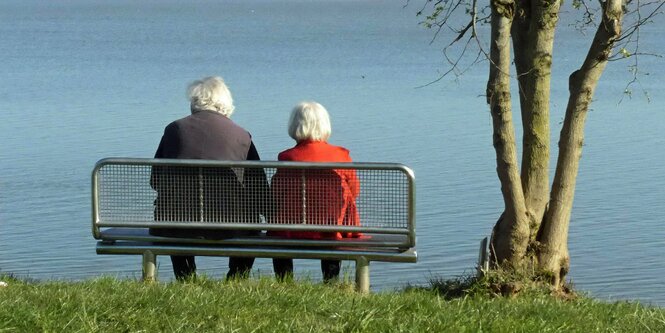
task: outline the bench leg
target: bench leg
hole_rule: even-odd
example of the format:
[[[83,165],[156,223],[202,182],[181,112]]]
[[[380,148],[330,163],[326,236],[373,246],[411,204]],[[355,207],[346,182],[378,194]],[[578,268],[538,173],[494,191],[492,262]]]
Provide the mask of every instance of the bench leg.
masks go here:
[[[143,252],[143,261],[142,266],[143,280],[146,282],[151,282],[155,281],[156,259],[156,255],[149,251]]]
[[[361,257],[356,259],[356,290],[361,293],[369,293],[370,282],[369,271],[369,261],[366,257]]]

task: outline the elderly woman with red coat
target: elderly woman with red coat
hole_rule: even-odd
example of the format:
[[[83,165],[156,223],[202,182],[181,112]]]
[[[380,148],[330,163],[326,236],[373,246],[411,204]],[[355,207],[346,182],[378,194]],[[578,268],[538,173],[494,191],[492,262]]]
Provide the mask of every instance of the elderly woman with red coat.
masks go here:
[[[350,169],[322,170],[279,169],[272,179],[272,189],[277,210],[273,218],[273,223],[303,223],[312,224],[359,225],[359,218],[355,200],[359,193],[360,187],[355,171]],[[321,104],[314,102],[302,102],[291,111],[287,133],[298,143],[293,147],[278,154],[278,161],[326,162],[353,162],[347,149],[326,143],[332,131],[327,110]],[[335,239],[361,237],[360,233],[274,231],[269,234],[289,238],[322,239]],[[321,260],[321,266],[324,282],[339,277],[341,261],[337,260]],[[293,274],[293,259],[273,259],[273,265],[276,276],[280,279]],[[303,212],[302,192],[304,187],[307,192],[305,207],[305,212]]]

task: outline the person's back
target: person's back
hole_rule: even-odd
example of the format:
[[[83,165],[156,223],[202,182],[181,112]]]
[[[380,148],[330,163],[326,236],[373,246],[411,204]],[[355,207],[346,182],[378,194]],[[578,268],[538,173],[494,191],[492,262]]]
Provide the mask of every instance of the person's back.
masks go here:
[[[191,159],[226,160],[238,161],[247,159],[252,142],[249,133],[225,116],[217,112],[202,110],[175,121],[168,125],[165,130],[164,137],[166,141],[161,142],[155,157],[162,158]]]
[[[344,194],[343,179],[336,171],[331,170],[279,169],[270,181],[275,205],[277,209],[270,223],[289,224],[338,225],[344,221],[348,204]],[[325,238],[341,238],[340,233],[328,232],[286,231],[272,231],[270,235],[292,238],[320,239]]]
[[[297,221],[302,219],[302,205],[299,201],[302,196],[301,178],[305,180],[306,199],[305,223],[313,224],[359,225],[359,218],[357,212],[355,200],[359,192],[359,184],[355,171],[346,169],[330,170],[313,170],[303,171],[296,169],[281,169],[273,176],[271,188],[277,209],[276,218],[276,223],[286,223],[285,221]],[[297,143],[295,147],[285,150],[278,155],[278,161],[323,162],[352,162],[347,149],[332,145],[324,141],[303,140]],[[276,235],[294,238],[333,238],[360,237],[358,233],[285,232]]]
[[[165,168],[153,173],[154,183],[160,185],[159,195],[156,202],[155,220],[164,221],[176,219],[185,222],[218,222],[223,220],[229,222],[257,222],[258,216],[247,211],[241,201],[244,195],[242,175],[237,175],[229,168],[209,168],[201,169],[168,167],[168,177],[160,177],[166,170]],[[238,161],[247,159],[252,143],[249,133],[218,112],[202,110],[170,123],[166,128],[162,141],[154,158],[224,160]],[[236,233],[225,230],[194,230],[166,228],[151,229],[151,234],[172,237],[189,237],[217,239],[231,237]],[[199,202],[199,196],[202,192],[206,202]]]

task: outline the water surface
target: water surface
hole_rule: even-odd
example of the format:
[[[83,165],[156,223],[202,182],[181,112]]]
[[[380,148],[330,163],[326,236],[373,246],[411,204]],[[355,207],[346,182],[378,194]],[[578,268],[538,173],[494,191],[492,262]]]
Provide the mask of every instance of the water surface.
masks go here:
[[[377,291],[424,283],[431,277],[452,277],[473,271],[479,240],[488,235],[503,207],[491,139],[491,119],[483,96],[488,64],[475,65],[461,77],[448,77],[428,87],[417,88],[437,78],[446,68],[441,52],[442,41],[430,45],[431,33],[418,26],[417,6],[390,1],[190,1],[68,1],[52,2],[7,0],[0,3],[0,113],[0,271],[42,279],[79,279],[109,274],[140,277],[139,256],[96,256],[90,229],[90,173],[95,161],[108,156],[152,157],[166,124],[189,113],[184,90],[189,81],[211,74],[223,75],[233,92],[237,110],[232,119],[251,132],[263,159],[271,160],[293,143],[286,133],[287,114],[298,101],[313,98],[329,108],[333,123],[332,143],[349,148],[355,161],[402,162],[415,170],[417,181],[417,224],[419,260],[417,264],[372,263],[372,285]],[[635,299],[665,306],[665,268],[663,264],[665,176],[663,86],[657,81],[664,63],[654,58],[642,58],[639,67],[654,74],[644,77],[634,91],[634,97],[618,103],[628,78],[627,63],[612,62],[603,77],[590,112],[570,231],[571,277],[576,287],[604,299]],[[552,117],[553,142],[557,141],[565,106],[568,73],[578,67],[591,35],[580,35],[565,23],[561,25],[554,62]],[[660,21],[643,31],[642,40],[649,40],[655,53],[665,53],[662,43],[657,43],[665,27]],[[199,266],[214,277],[225,274],[225,258],[204,258]],[[296,260],[297,274],[319,278],[318,262]],[[257,260],[258,274],[272,275],[269,259]],[[164,280],[171,277],[169,260],[162,260],[158,272]],[[641,97],[641,88],[649,92],[651,104]]]

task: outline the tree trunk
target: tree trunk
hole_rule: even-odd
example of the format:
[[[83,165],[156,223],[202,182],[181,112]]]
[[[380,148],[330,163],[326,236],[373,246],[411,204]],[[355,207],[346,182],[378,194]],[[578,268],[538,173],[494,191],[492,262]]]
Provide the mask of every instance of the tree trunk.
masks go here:
[[[608,0],[603,3],[603,17],[582,67],[570,76],[569,85],[570,94],[563,125],[560,135],[558,160],[550,198],[549,206],[542,224],[542,228],[539,238],[540,244],[538,258],[540,268],[551,275],[551,283],[556,286],[561,286],[569,269],[568,233],[575,188],[584,137],[584,126],[588,110],[598,81],[606,65],[615,40],[620,37],[622,16],[622,0]]]
[[[523,133],[523,142],[521,173],[521,179],[523,187],[527,212],[530,220],[530,236],[531,242],[535,239],[549,199],[549,183],[550,129],[549,125],[550,111],[550,87],[552,58],[554,37],[561,1],[539,1],[519,0],[516,5],[516,18],[512,28],[512,35],[515,54],[515,63],[519,85]]]
[[[487,88],[487,99],[490,106],[493,122],[493,143],[495,148],[497,161],[497,170],[505,205],[504,213],[495,226],[493,234],[491,251],[494,263],[506,263],[513,266],[520,265],[525,254],[529,238],[529,230],[522,186],[518,169],[514,130],[512,119],[510,84],[510,30],[514,13],[514,0],[491,0],[492,14],[490,60],[490,73]]]

